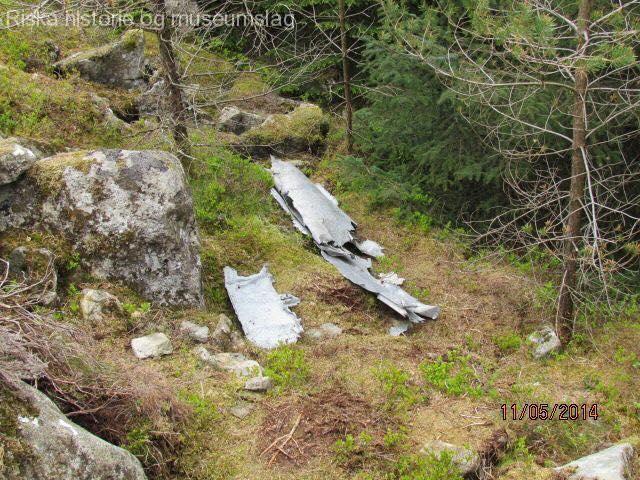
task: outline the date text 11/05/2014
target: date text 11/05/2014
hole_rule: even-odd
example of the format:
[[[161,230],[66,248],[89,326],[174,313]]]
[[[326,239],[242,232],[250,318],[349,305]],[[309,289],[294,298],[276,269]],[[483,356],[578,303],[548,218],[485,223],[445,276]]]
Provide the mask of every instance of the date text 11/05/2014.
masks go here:
[[[520,405],[516,404],[501,404],[501,409],[502,420],[563,420],[567,421],[588,420],[597,420],[599,415],[598,410],[598,404],[575,404],[571,403],[565,404],[525,403]]]

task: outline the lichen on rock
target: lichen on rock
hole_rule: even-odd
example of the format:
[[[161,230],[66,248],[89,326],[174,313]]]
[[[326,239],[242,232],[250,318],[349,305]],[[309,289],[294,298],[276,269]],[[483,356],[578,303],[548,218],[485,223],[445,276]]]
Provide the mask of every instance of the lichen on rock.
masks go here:
[[[81,258],[83,267],[96,279],[120,280],[157,305],[203,306],[198,236],[193,210],[193,202],[184,171],[177,157],[165,152],[154,151],[99,150],[92,152],[81,151],[61,154],[36,162],[20,181],[0,188],[0,231],[9,227],[42,229],[62,236],[70,242]]]
[[[54,64],[54,70],[61,74],[76,71],[84,78],[88,80],[113,86],[128,89],[142,88],[145,84],[145,68],[146,62],[144,54],[144,34],[141,30],[135,29],[126,32],[121,39],[113,43],[89,50],[76,53]]]

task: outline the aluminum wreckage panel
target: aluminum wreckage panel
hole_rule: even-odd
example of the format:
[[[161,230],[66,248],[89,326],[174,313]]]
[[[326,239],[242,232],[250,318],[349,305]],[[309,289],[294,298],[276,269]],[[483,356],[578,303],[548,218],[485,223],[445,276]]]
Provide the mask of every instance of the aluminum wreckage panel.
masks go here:
[[[267,349],[274,348],[281,344],[295,343],[302,333],[303,329],[300,319],[288,309],[298,304],[299,300],[295,296],[288,294],[279,295],[273,286],[273,278],[265,265],[259,273],[248,276],[241,276],[231,267],[224,267],[225,286],[233,306],[247,339],[259,347]]]
[[[372,241],[358,242],[355,237],[356,224],[339,208],[337,200],[321,186],[313,183],[294,165],[272,157],[272,171],[275,187],[271,193],[283,209],[290,214],[296,227],[303,233],[312,237],[321,251],[323,258],[336,267],[345,278],[376,295],[379,300],[387,305],[408,321],[398,324],[390,329],[391,335],[399,335],[408,329],[412,323],[420,323],[428,319],[436,319],[440,312],[440,307],[424,304],[406,292],[397,284],[375,278],[370,272],[371,262],[370,258],[354,254],[345,247],[349,245],[366,255],[374,257],[383,255],[381,247]]]

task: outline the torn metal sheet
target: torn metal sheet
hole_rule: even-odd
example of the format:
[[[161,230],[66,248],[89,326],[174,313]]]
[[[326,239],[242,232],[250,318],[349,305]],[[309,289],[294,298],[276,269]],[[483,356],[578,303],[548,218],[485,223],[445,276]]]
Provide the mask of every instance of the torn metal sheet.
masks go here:
[[[300,320],[289,308],[299,303],[299,299],[289,294],[278,294],[273,286],[273,278],[265,265],[259,273],[245,277],[238,275],[237,271],[229,267],[224,268],[225,285],[230,299],[247,339],[259,347],[267,349],[274,348],[281,344],[295,343],[304,331]]]
[[[302,225],[307,229],[314,240],[318,244],[326,244],[340,247],[354,240],[353,234],[357,225],[337,206],[337,200],[328,193],[325,189],[310,181],[298,168],[291,164],[272,157],[272,172],[276,189],[287,208],[285,209]],[[282,207],[282,202],[278,201]]]
[[[371,257],[378,257],[383,255],[382,247],[374,241],[368,240],[360,242],[355,239],[355,223],[339,208],[337,200],[319,184],[313,184],[295,165],[280,160],[272,156],[272,170],[275,186],[271,193],[279,204],[291,217],[296,227],[303,233],[312,237],[319,248],[323,257],[337,268],[345,278],[376,295],[376,297],[407,320],[398,323],[389,330],[391,335],[400,335],[406,331],[411,323],[421,323],[428,318],[436,319],[440,311],[440,307],[424,304],[398,286],[405,280],[394,274],[387,274],[379,280],[371,274]],[[367,256],[360,256],[347,249],[347,245]]]
[[[384,282],[372,276],[369,270],[370,262],[357,256],[350,258],[346,255],[340,256],[335,256],[320,246],[322,256],[339,270],[346,279],[377,295],[378,299],[412,322],[421,323],[427,318],[436,319],[440,311],[439,307],[424,304],[396,285]]]

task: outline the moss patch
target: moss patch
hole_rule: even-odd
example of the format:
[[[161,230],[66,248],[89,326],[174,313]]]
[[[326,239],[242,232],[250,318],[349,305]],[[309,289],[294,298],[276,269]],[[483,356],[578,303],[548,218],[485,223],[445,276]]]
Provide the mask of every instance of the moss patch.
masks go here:
[[[314,149],[324,142],[329,128],[329,122],[323,111],[315,105],[302,105],[289,114],[276,114],[269,117],[267,121],[261,126],[251,130],[243,135],[245,143],[251,145],[282,145],[287,150],[297,150]]]
[[[19,416],[34,416],[35,413],[32,408],[19,399],[17,395],[7,387],[4,383],[0,383],[0,477],[5,478],[4,474],[18,479],[20,464],[30,456],[30,448],[18,437],[18,425],[17,420]]]
[[[38,161],[29,171],[29,175],[33,178],[40,189],[49,194],[53,194],[60,190],[62,181],[62,176],[67,168],[71,168],[87,174],[93,161],[88,155],[88,151],[80,151],[70,152],[64,153]]]

